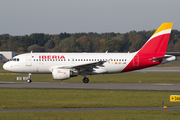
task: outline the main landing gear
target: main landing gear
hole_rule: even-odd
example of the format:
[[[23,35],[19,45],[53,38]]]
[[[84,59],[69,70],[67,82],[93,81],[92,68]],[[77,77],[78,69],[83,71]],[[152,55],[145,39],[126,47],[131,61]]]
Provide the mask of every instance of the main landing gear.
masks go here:
[[[83,83],[88,83],[89,81],[90,80],[86,77],[83,78]]]
[[[28,75],[27,83],[31,83],[32,82],[31,77],[32,74],[30,72]]]
[[[86,73],[81,73],[82,76],[84,76],[83,81],[83,83],[88,83],[89,81],[90,80],[86,77]]]

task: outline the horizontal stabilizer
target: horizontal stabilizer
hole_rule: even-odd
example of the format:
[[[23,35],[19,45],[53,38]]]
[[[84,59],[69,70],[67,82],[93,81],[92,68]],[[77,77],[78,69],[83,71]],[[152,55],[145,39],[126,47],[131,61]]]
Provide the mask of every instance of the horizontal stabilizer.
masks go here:
[[[176,60],[176,56],[168,55],[163,56],[165,57],[159,57],[150,59],[148,60],[153,60],[153,62],[160,61],[161,59],[163,64],[164,63]]]

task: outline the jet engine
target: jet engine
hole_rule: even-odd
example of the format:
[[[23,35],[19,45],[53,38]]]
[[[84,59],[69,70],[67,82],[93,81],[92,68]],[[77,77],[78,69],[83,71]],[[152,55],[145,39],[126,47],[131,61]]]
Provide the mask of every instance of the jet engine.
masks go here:
[[[58,80],[62,80],[69,79],[71,77],[78,76],[78,73],[76,71],[72,71],[69,69],[53,69],[52,74],[53,79]]]

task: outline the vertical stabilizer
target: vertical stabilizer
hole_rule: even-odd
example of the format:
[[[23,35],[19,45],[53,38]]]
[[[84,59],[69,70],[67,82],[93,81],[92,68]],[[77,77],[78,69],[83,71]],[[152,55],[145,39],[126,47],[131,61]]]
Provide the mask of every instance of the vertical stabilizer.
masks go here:
[[[139,51],[136,52],[133,58],[128,65],[124,68],[122,72],[125,72],[140,69],[156,65],[161,64],[165,57],[165,55],[169,39],[173,23],[163,23],[150,38]]]
[[[141,49],[140,49],[138,53],[141,54],[152,54],[165,55],[166,50],[168,43],[172,27],[173,23],[163,23],[150,38]]]

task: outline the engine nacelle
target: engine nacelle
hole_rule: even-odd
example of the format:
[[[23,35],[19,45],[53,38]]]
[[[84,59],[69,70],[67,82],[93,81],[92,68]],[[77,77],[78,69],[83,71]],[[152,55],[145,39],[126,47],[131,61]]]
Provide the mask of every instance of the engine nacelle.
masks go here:
[[[52,75],[53,79],[57,80],[61,80],[70,79],[68,78],[73,77],[78,76],[78,72],[77,71],[73,71],[70,69],[53,69],[52,71]]]
[[[52,74],[53,79],[58,80],[63,80],[71,78],[70,77],[70,69],[53,69]]]

